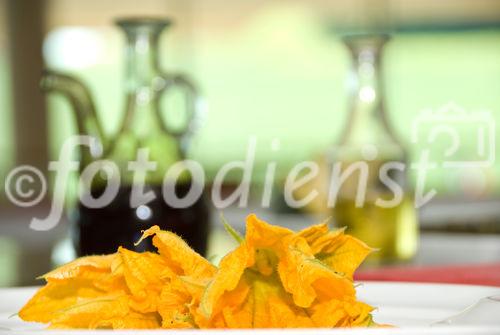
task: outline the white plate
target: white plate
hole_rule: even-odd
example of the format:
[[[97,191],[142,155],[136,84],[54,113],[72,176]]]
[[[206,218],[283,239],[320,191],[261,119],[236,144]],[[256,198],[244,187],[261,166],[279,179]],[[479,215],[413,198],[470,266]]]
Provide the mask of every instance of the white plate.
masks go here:
[[[308,333],[318,335],[322,333],[329,334],[384,334],[388,333],[395,334],[500,334],[500,328],[480,328],[428,327],[432,323],[458,313],[481,298],[500,294],[500,288],[482,286],[383,282],[367,282],[361,284],[357,290],[359,299],[379,308],[374,312],[375,321],[394,325],[400,328],[392,329],[362,329],[324,330],[316,329],[308,331],[303,330],[295,331],[286,330],[287,334],[296,333],[304,334]],[[23,322],[17,316],[13,316],[34,293],[37,288],[14,288],[0,289],[0,332],[7,331],[13,334],[30,333],[44,329],[44,325]],[[157,333],[157,331],[143,331],[121,332],[99,331],[98,334],[123,333],[144,334]],[[184,335],[193,332],[185,331],[168,331],[168,334],[180,333]],[[223,331],[224,334],[241,333],[246,331]],[[285,331],[280,330],[276,331],[261,331],[266,334]],[[75,331],[74,333],[86,334],[90,331]],[[199,335],[201,331],[193,331]],[[212,331],[212,335],[220,332]],[[255,334],[254,330],[249,334]],[[62,332],[51,332],[60,334]]]

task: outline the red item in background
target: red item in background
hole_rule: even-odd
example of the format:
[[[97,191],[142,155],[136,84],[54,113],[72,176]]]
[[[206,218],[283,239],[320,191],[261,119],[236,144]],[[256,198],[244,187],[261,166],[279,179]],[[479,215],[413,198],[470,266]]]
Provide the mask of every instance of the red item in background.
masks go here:
[[[360,270],[355,275],[355,280],[360,280],[367,281],[371,280],[384,281],[397,281],[416,282],[439,283],[466,284],[496,286],[500,286],[500,263],[482,264],[450,266],[436,266],[414,267],[394,267],[375,269]]]

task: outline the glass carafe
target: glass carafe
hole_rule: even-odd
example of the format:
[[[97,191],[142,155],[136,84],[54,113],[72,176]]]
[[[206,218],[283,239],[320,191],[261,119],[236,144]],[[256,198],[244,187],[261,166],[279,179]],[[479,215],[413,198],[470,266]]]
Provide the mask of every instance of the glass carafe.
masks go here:
[[[68,98],[76,115],[79,133],[97,138],[101,150],[82,148],[81,172],[96,160],[108,160],[117,166],[120,174],[120,188],[110,204],[96,208],[84,204],[81,197],[77,207],[69,213],[73,223],[74,242],[79,255],[113,253],[120,246],[139,251],[152,250],[150,240],[135,246],[143,230],[157,224],[163,229],[175,232],[186,240],[194,249],[203,254],[206,250],[209,221],[209,210],[203,195],[187,207],[169,205],[164,198],[164,178],[170,167],[184,159],[195,126],[198,111],[197,104],[198,95],[193,84],[182,75],[164,73],[159,67],[158,56],[159,36],[169,24],[168,20],[152,18],[133,18],[117,20],[117,25],[124,31],[126,38],[125,58],[126,72],[124,87],[125,92],[125,109],[123,119],[118,132],[112,136],[105,136],[96,114],[94,104],[88,89],[77,79],[64,74],[49,70],[44,73],[41,85],[44,90],[61,93]],[[161,99],[168,99],[173,90],[184,97],[184,120],[175,126],[162,110]],[[102,172],[84,184],[92,198],[98,198],[102,195],[110,181]],[[189,173],[182,173],[173,187],[178,198],[183,198],[194,185]],[[155,167],[138,175],[131,167],[131,162],[138,162],[141,155],[143,159],[153,163]],[[139,201],[131,201],[135,184],[144,184],[141,194],[150,193],[155,197],[138,197]]]
[[[411,259],[416,252],[418,236],[416,213],[407,182],[407,153],[390,127],[385,112],[383,84],[381,70],[382,49],[390,37],[382,35],[353,35],[344,37],[344,43],[348,47],[352,61],[351,73],[354,84],[351,96],[349,116],[341,137],[328,156],[332,173],[331,179],[333,188],[337,191],[335,199],[329,198],[333,219],[338,227],[347,227],[347,232],[361,239],[370,246],[379,249],[368,258],[368,262],[377,263],[390,263]]]

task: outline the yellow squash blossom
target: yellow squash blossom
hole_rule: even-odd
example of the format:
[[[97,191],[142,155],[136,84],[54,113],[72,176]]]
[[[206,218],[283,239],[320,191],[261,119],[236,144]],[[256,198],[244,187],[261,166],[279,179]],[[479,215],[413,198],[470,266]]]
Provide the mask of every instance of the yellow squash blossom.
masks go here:
[[[200,297],[204,287],[203,282],[204,276],[210,277],[215,271],[215,267],[195,252],[179,237],[172,233],[160,231],[158,227],[154,227],[144,233],[144,237],[157,234],[153,239],[153,243],[159,249],[160,254],[148,252],[138,253],[120,247],[117,253],[111,255],[82,257],[43,276],[47,282],[23,308],[18,314],[23,320],[50,323],[50,328],[112,328],[117,329],[175,327],[195,327],[188,321],[191,317],[188,306],[193,300],[193,291]],[[167,243],[171,247],[168,250],[164,247]]]
[[[225,256],[217,267],[195,252],[177,235],[154,226],[144,232],[141,239],[151,237],[159,253],[138,253],[121,247],[112,255],[82,257],[42,276],[47,282],[20,311],[19,315],[23,320],[49,323],[51,328],[102,328],[125,329],[157,328],[238,328],[331,327],[373,326],[371,315],[372,307],[357,300],[352,278],[355,270],[372,250],[363,243],[339,230],[330,231],[326,223],[313,226],[299,232],[268,224],[251,214],[247,219],[246,235],[244,239],[229,227],[230,232],[242,241],[237,248]]]
[[[18,314],[23,320],[50,323],[51,328],[99,328],[103,327],[118,328],[155,328],[159,326],[158,319],[154,313],[140,313],[135,311],[130,307],[131,297],[125,278],[122,272],[122,261],[120,252],[112,255],[83,257],[72,262],[43,276],[47,282],[21,310]]]
[[[351,276],[338,271],[336,265],[343,270],[347,270],[343,253],[349,258],[348,248],[364,248],[364,244],[354,239],[344,246],[343,242],[334,248],[334,237],[342,241],[343,231],[334,231],[323,246],[319,239],[329,234],[327,225],[319,225],[297,233],[287,229],[270,225],[260,220],[253,214],[247,218],[246,236],[238,248],[223,258],[214,279],[209,283],[202,299],[196,321],[200,327],[244,328],[297,327],[326,327],[368,325],[370,318],[371,307],[355,300],[355,291]],[[335,309],[336,313],[332,317],[323,311]],[[315,254],[327,258],[328,262],[322,262]],[[341,253],[335,253],[340,249]]]

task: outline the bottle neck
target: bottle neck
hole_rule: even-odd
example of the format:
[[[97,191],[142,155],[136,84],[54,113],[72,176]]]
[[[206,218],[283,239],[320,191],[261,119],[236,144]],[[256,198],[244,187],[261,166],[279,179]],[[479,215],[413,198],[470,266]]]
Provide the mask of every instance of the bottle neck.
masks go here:
[[[158,52],[158,43],[159,33],[148,29],[138,30],[136,30],[127,32],[126,62],[126,86],[125,88],[128,93],[139,93],[143,89],[147,89],[153,86],[155,78],[157,78],[159,74],[158,60],[157,56]]]
[[[351,75],[352,79],[350,112],[347,125],[341,139],[341,143],[348,144],[346,143],[361,145],[368,143],[376,144],[382,142],[386,142],[392,135],[387,122],[384,110],[384,99],[383,84],[381,72],[381,61],[382,49],[388,37],[383,36],[353,36],[345,39],[345,42],[350,51],[352,62]]]
[[[121,125],[111,142],[109,159],[118,162],[121,169],[126,172],[122,175],[122,182],[128,184],[134,182],[134,174],[128,170],[128,162],[137,159],[138,149],[147,149],[148,159],[158,164],[155,171],[148,172],[146,179],[147,183],[160,184],[166,172],[171,165],[180,160],[180,152],[177,139],[165,130],[161,113],[159,99],[164,84],[162,80],[163,75],[158,63],[158,45],[160,34],[169,24],[168,20],[145,18],[138,19],[124,19],[117,21],[118,26],[125,32],[127,42],[125,50],[126,54],[125,65],[125,89],[126,93],[125,108]]]
[[[383,48],[388,39],[386,36],[375,36],[357,37],[346,38],[345,42],[350,51],[352,60],[352,66],[351,73],[354,78],[355,85],[352,91],[354,104],[356,108],[353,109],[354,112],[373,113],[383,113],[383,108],[380,108],[383,103],[383,89],[381,69],[381,60]]]

